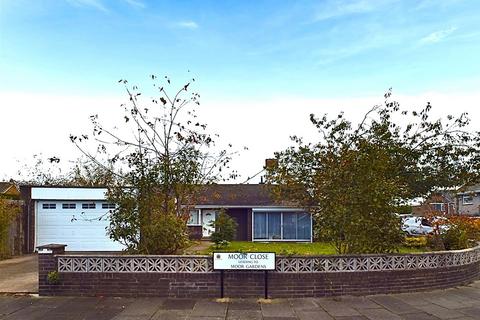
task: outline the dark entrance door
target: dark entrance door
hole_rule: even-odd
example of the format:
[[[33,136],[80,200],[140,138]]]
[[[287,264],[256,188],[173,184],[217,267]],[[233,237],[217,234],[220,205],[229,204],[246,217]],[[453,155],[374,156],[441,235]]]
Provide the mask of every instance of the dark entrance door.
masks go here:
[[[238,224],[236,238],[235,240],[240,241],[248,241],[247,237],[248,219],[248,212],[249,212],[247,208],[229,208],[231,209],[227,209],[226,213],[234,219],[237,223]]]

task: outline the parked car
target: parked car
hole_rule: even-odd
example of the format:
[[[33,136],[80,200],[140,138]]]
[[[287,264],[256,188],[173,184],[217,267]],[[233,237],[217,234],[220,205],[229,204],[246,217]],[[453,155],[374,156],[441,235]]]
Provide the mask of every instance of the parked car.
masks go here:
[[[429,220],[423,217],[416,217],[412,216],[410,217],[406,217],[402,219],[402,230],[408,234],[412,236],[419,235],[425,235],[433,233],[435,224],[437,225],[441,233],[442,232],[447,230],[451,227],[446,223],[447,219],[444,217],[434,217]]]
[[[409,217],[402,219],[402,230],[411,236],[420,235],[426,235],[431,233],[435,230],[434,229],[428,221],[427,219],[420,217]]]

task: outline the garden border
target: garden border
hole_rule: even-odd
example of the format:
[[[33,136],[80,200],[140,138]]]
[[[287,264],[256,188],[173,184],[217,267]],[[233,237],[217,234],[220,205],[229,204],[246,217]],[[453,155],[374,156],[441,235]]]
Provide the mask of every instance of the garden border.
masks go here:
[[[480,245],[476,247],[462,250],[405,254],[385,254],[322,256],[285,256],[277,257],[276,270],[270,273],[269,290],[271,297],[298,297],[355,294],[393,293],[451,287],[471,282],[480,276]],[[215,297],[219,295],[219,272],[213,270],[213,261],[211,256],[153,256],[135,255],[65,254],[63,245],[39,246],[39,295],[85,295],[128,296]],[[262,296],[263,274],[257,271],[237,272],[225,272],[225,297],[253,296]],[[47,274],[52,271],[57,271],[60,279],[58,284],[47,284]]]

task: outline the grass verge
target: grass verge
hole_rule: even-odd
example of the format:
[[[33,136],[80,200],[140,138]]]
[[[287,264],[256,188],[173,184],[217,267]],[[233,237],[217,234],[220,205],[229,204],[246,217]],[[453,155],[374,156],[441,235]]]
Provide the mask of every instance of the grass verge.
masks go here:
[[[336,254],[335,248],[332,244],[323,242],[305,243],[283,242],[272,242],[268,243],[264,242],[255,242],[233,241],[228,246],[218,250],[214,245],[212,245],[205,249],[195,252],[198,254],[210,254],[213,252],[274,252],[278,255],[332,255]],[[429,251],[428,248],[419,248],[401,247],[398,253],[417,253]]]

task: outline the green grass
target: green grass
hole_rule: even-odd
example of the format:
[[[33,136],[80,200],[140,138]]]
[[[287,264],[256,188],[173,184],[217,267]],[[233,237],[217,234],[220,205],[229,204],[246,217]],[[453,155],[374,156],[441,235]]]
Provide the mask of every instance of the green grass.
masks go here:
[[[334,246],[329,243],[322,242],[306,243],[280,242],[262,243],[264,242],[248,242],[234,241],[227,247],[218,250],[214,245],[212,245],[206,249],[196,252],[199,254],[210,254],[213,252],[274,252],[278,255],[332,255],[336,254]],[[401,247],[399,251],[401,253],[416,253],[428,251],[428,248],[413,248]]]

